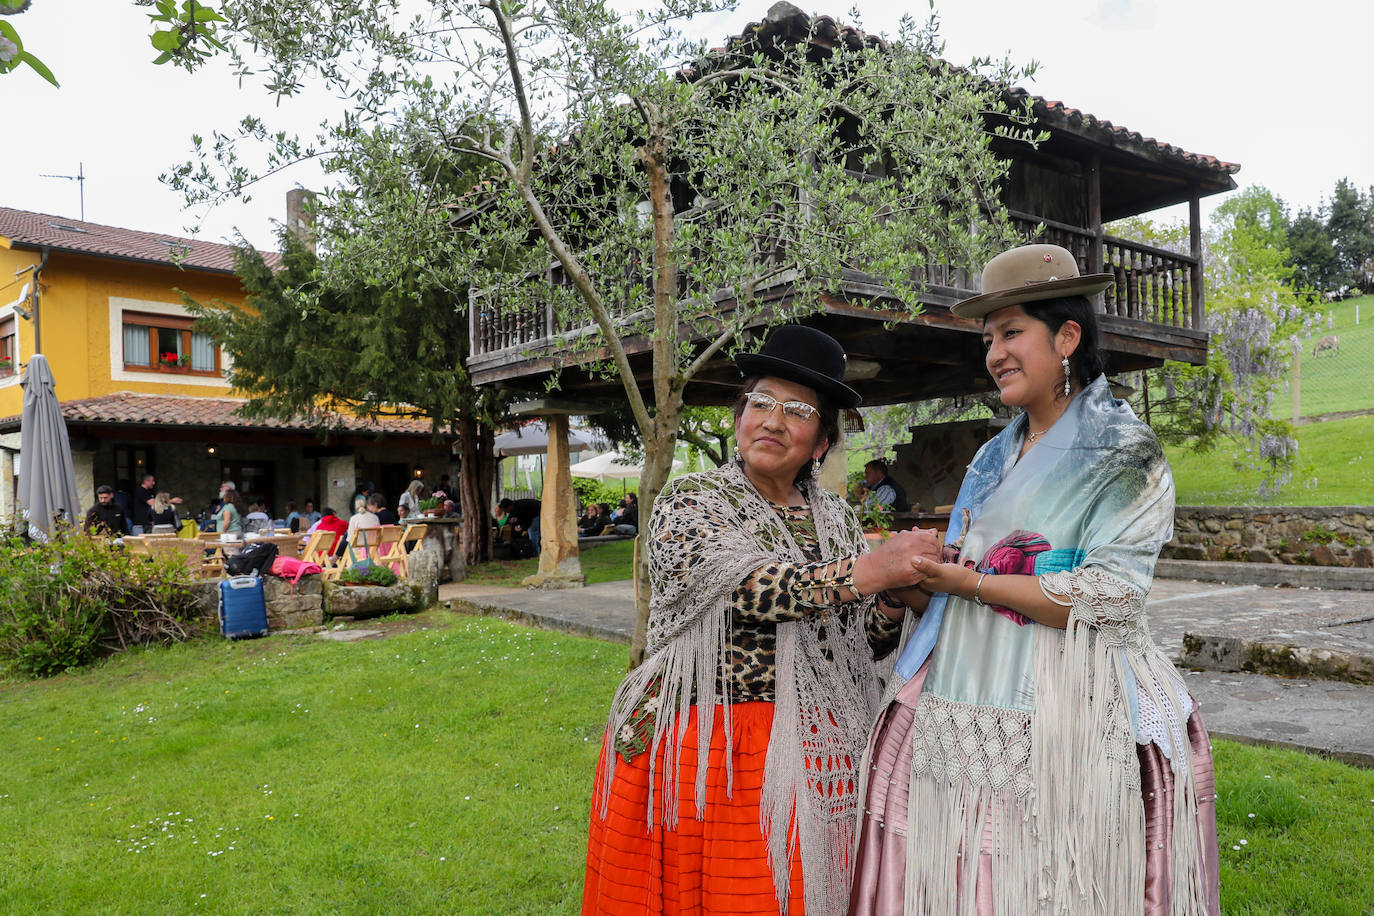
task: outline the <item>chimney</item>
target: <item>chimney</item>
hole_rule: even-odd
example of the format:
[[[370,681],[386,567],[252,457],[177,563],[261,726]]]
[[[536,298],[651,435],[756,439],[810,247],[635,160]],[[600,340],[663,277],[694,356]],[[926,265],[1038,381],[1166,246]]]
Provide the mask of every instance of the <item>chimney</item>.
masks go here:
[[[286,193],[286,224],[289,230],[314,253],[316,248],[313,226],[316,197],[315,193],[303,188],[293,188]]]

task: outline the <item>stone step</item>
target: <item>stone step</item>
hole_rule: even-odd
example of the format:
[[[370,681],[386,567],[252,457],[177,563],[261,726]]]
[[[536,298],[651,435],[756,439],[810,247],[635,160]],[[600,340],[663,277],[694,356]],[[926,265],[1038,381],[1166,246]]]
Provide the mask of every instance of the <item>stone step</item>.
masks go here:
[[[1263,674],[1289,678],[1334,680],[1364,685],[1374,685],[1374,657],[1361,650],[1294,644],[1282,641],[1268,641],[1231,636],[1220,636],[1185,633],[1180,654],[1180,666],[1192,669]],[[1374,620],[1355,624],[1374,631]]]
[[[1267,586],[1284,586],[1327,589],[1374,590],[1374,569],[1291,565],[1275,563],[1257,563],[1167,559],[1162,558],[1156,563],[1155,577]]]

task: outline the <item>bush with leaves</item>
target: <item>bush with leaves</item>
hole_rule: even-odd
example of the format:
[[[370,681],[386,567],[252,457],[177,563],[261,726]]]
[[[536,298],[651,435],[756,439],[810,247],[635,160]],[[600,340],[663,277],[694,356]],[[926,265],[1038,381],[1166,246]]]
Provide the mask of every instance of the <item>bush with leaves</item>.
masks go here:
[[[50,542],[37,543],[9,532],[0,538],[0,612],[0,664],[30,677],[47,676],[87,664],[99,656],[135,645],[166,644],[186,639],[195,633],[195,575],[180,556],[156,557],[133,556],[116,546],[72,531],[60,531]]]
[[[340,581],[346,584],[359,585],[384,586],[394,585],[398,580],[398,576],[389,568],[382,566],[366,563],[350,567],[342,572],[340,576]]]
[[[618,486],[609,485],[595,479],[583,478],[573,478],[573,488],[577,496],[579,503],[583,508],[591,502],[599,503],[612,510],[620,504],[624,494]]]

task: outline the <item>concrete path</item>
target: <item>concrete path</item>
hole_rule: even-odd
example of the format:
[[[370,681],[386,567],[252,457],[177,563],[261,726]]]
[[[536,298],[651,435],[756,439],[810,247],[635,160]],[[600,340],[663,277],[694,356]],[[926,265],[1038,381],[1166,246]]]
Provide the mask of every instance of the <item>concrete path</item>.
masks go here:
[[[1374,656],[1374,592],[1273,587],[1157,578],[1147,604],[1152,636],[1171,658],[1178,658],[1185,633],[1221,637],[1268,638]],[[1323,753],[1362,766],[1374,766],[1374,687],[1337,681],[1281,678],[1251,673],[1184,670],[1185,678],[1214,735],[1249,742],[1287,746]],[[534,626],[628,643],[634,627],[633,585],[626,580],[571,590],[543,591],[448,583],[440,587],[440,599],[456,609],[515,620]]]

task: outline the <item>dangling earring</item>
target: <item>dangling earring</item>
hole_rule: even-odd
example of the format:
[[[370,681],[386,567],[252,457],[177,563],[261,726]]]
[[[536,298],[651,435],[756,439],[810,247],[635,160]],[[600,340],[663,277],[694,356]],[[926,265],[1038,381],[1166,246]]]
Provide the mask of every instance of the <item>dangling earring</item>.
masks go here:
[[[814,456],[811,465],[811,474],[812,478],[818,479],[821,472],[821,460]]]
[[[742,454],[740,450],[736,448],[733,453],[732,459],[735,463],[739,464],[743,462]]]
[[[1061,360],[1064,372],[1064,382],[1063,393],[1066,398],[1070,395],[1070,365],[1068,357],[1066,356]]]

